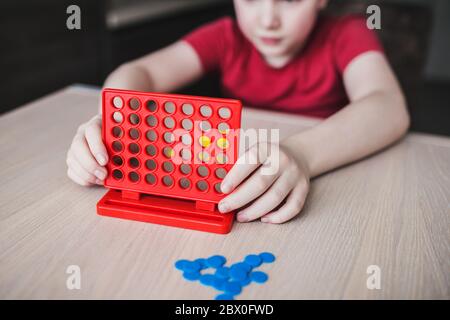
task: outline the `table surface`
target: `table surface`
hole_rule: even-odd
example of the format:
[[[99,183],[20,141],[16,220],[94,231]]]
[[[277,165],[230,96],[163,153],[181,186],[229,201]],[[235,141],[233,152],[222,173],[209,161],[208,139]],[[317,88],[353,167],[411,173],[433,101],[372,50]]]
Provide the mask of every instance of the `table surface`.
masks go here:
[[[329,173],[313,180],[310,195],[302,215],[283,225],[270,225],[257,222],[234,225],[231,234],[220,235],[99,216],[96,212],[96,203],[106,191],[101,187],[86,188],[78,186],[66,177],[66,153],[77,126],[96,112],[99,95],[97,90],[72,85],[0,117],[0,196],[0,298],[39,299],[121,298],[136,299],[213,299],[216,293],[214,289],[183,280],[180,272],[172,267],[175,261],[182,258],[191,259],[218,254],[226,256],[229,262],[239,261],[248,254],[269,251],[277,256],[277,262],[260,267],[269,274],[269,281],[262,285],[250,284],[237,299],[391,299],[428,298],[449,299],[450,292],[450,138],[413,133],[390,148],[364,160]],[[243,128],[279,128],[282,137],[315,125],[318,121],[298,116],[245,108],[243,114]],[[67,268],[71,265],[79,265],[81,272],[81,290],[70,290],[66,288]],[[380,290],[368,290],[366,282],[369,276],[367,269],[372,264],[380,267],[381,285]]]

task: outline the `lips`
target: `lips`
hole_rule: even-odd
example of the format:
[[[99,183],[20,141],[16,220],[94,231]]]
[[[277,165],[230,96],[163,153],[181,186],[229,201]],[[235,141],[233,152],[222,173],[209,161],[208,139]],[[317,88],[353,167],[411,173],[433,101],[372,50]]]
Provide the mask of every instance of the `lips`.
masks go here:
[[[270,46],[277,45],[281,40],[281,38],[265,37],[260,37],[261,41],[262,42],[267,45],[272,45]]]

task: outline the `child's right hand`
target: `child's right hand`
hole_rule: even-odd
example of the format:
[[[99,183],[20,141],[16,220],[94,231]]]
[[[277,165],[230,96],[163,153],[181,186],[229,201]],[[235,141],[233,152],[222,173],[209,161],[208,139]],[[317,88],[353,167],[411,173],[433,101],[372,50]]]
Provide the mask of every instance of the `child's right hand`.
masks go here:
[[[79,127],[68,152],[66,162],[68,166],[67,174],[73,181],[83,186],[88,186],[96,184],[102,185],[107,173],[105,166],[108,160],[107,152],[102,140],[101,133],[101,115],[97,115],[85,123],[84,123]]]

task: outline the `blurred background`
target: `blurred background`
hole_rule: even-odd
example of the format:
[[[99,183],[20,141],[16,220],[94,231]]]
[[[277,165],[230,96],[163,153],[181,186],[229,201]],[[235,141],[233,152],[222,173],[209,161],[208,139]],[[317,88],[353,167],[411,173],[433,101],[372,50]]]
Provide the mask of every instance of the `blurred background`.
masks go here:
[[[106,76],[120,64],[143,55],[172,43],[197,26],[224,15],[234,16],[232,0],[39,0],[2,0],[0,4],[0,94],[2,98],[0,113],[5,113],[26,103],[74,83],[101,86]],[[381,8],[382,29],[378,31],[390,61],[400,80],[407,97],[412,119],[412,130],[437,134],[450,135],[450,0],[380,0],[376,1],[354,0],[330,0],[326,14],[365,13],[368,4],[378,4]],[[179,93],[220,96],[218,76],[212,73],[197,83],[177,91]],[[67,6],[77,4],[81,9],[81,30],[67,30]]]

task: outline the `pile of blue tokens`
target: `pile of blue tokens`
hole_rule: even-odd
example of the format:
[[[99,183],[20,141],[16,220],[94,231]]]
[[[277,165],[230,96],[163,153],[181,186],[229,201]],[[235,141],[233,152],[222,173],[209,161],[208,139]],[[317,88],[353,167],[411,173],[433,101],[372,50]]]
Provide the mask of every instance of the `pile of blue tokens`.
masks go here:
[[[253,282],[261,284],[268,280],[268,276],[265,272],[252,270],[264,263],[271,263],[275,261],[275,257],[272,253],[264,252],[257,255],[253,254],[247,255],[243,261],[235,263],[229,266],[225,266],[226,262],[226,257],[219,255],[215,255],[208,258],[200,258],[193,261],[181,259],[175,262],[175,267],[183,272],[183,276],[186,280],[193,281],[200,281],[201,285],[210,286],[223,293],[216,296],[215,300],[232,300],[241,293],[243,288]],[[203,272],[210,268],[214,269],[212,273]]]

